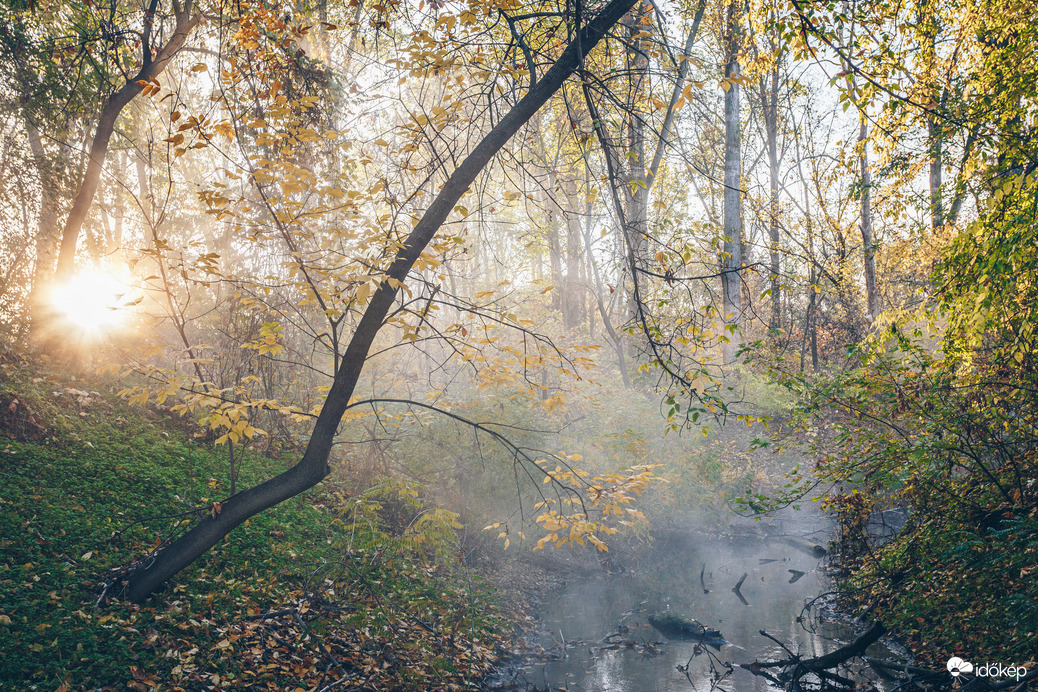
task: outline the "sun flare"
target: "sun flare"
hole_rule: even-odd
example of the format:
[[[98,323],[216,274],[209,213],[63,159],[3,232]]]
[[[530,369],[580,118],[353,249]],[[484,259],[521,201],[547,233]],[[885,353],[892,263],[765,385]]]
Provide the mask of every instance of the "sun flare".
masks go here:
[[[113,276],[97,271],[79,274],[54,288],[51,295],[52,305],[62,317],[85,334],[98,335],[110,332],[124,324],[127,316],[125,306],[121,301],[127,289]]]

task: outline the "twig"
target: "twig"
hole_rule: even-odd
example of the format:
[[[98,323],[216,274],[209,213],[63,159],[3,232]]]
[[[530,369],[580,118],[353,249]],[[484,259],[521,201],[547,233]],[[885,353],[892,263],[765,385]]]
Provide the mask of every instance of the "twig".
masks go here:
[[[351,680],[354,676],[347,675],[326,685],[318,690],[316,692],[327,692]],[[356,687],[351,687],[345,692],[349,692],[353,690],[359,690],[362,688]]]
[[[775,637],[769,634],[764,630],[760,630],[759,634],[771,640],[777,644],[790,655],[791,658],[798,658],[798,655],[793,652],[781,641]]]
[[[750,605],[741,592],[741,587],[748,575],[749,574],[744,572],[742,576],[736,584],[732,589],[732,592],[736,594],[740,601],[746,606]]]
[[[739,664],[741,668],[745,669],[755,675],[765,678],[781,689],[784,685],[783,682],[776,677],[768,673],[762,669],[766,666],[756,661],[752,663],[745,663]]]
[[[245,620],[271,619],[290,614],[297,614],[297,608],[287,608],[280,610],[246,616]]]
[[[292,609],[292,614],[294,618],[306,632],[315,638],[317,646],[319,647],[335,668],[341,668],[342,666],[332,654],[329,647],[326,646],[323,641],[314,634],[307,623],[303,620],[297,609]]]

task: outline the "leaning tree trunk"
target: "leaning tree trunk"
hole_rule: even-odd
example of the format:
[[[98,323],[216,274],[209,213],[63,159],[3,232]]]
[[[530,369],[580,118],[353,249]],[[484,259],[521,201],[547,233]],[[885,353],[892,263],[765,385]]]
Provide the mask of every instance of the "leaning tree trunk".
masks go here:
[[[735,363],[737,348],[737,332],[742,313],[741,279],[742,255],[741,144],[740,117],[740,85],[732,78],[738,78],[740,70],[738,59],[738,7],[733,1],[728,7],[726,87],[724,103],[725,135],[724,205],[723,219],[722,298],[723,320],[726,326],[724,337],[729,340],[723,343],[723,360],[725,364]]]
[[[63,230],[57,262],[56,277],[68,276],[73,270],[78,240],[93,201],[116,122],[123,109],[144,89],[144,85],[157,79],[171,60],[183,46],[192,30],[200,23],[202,16],[198,11],[192,14],[193,0],[188,0],[176,12],[176,24],[172,36],[153,56],[150,44],[152,18],[146,17],[144,34],[142,40],[142,65],[137,75],[128,79],[122,87],[107,98],[98,117],[97,124],[90,148],[86,171]]]
[[[318,484],[330,473],[329,454],[340,422],[359,378],[372,343],[393,305],[399,286],[467,189],[492,158],[581,65],[584,55],[591,50],[634,4],[637,0],[612,0],[590,23],[583,27],[551,68],[479,143],[452,174],[406,239],[368,305],[347,348],[301,460],[289,470],[257,486],[247,489],[222,503],[221,510],[203,518],[186,534],[160,551],[129,576],[125,594],[132,601],[141,602],[166,581],[205,553],[232,530],[251,517]]]

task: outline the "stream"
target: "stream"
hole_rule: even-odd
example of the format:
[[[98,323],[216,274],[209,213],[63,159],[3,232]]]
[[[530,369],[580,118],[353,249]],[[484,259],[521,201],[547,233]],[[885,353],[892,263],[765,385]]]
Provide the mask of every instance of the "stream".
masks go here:
[[[537,608],[538,632],[533,643],[548,652],[511,668],[513,689],[564,690],[596,692],[668,692],[680,690],[763,690],[778,689],[763,678],[739,668],[737,664],[786,658],[778,643],[759,634],[761,629],[804,657],[823,655],[854,639],[853,629],[822,603],[832,584],[822,570],[823,561],[782,541],[792,536],[807,536],[810,542],[824,544],[827,531],[807,535],[828,520],[816,514],[813,519],[799,518],[791,528],[787,523],[751,527],[748,533],[714,537],[676,531],[655,540],[650,547],[636,549],[623,560],[623,569],[613,573],[588,568],[585,574],[574,574],[549,593],[543,593]],[[731,645],[717,650],[686,641],[667,640],[647,623],[647,617],[663,610],[682,615],[719,630]],[[868,651],[872,656],[895,657],[880,642]],[[875,676],[865,669],[857,678],[874,682]],[[739,592],[732,590],[745,573]]]

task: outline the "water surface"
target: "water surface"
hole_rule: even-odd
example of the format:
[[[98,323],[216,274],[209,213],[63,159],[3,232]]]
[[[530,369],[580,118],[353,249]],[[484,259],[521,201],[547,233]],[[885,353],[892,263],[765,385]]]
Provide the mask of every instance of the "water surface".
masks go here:
[[[667,692],[692,689],[763,690],[775,688],[764,679],[739,668],[737,664],[788,657],[778,644],[760,634],[761,629],[805,658],[825,654],[853,639],[853,630],[817,600],[832,588],[819,559],[781,542],[781,538],[744,535],[708,537],[676,530],[655,541],[651,548],[633,550],[614,560],[625,568],[617,574],[592,570],[568,577],[563,585],[543,595],[537,613],[540,623],[540,644],[561,657],[556,660],[532,660],[520,669],[518,679],[539,688],[605,692]],[[682,641],[667,641],[646,622],[649,614],[668,609],[720,630],[731,644],[718,651]],[[879,644],[873,654],[887,657],[890,653]],[[732,589],[745,573],[746,577],[737,593]],[[784,527],[775,526],[769,530],[780,534]]]

